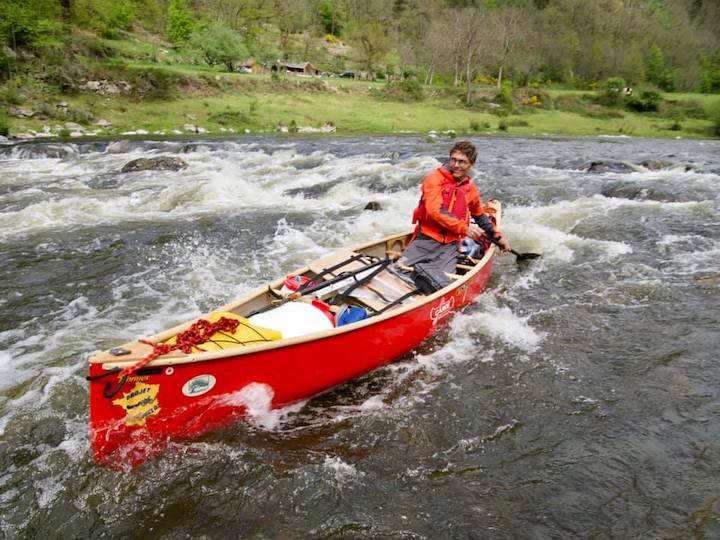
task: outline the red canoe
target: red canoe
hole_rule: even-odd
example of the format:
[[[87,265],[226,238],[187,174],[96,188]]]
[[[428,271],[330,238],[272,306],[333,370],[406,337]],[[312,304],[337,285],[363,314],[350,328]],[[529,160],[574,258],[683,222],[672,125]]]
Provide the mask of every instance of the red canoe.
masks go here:
[[[90,443],[97,462],[138,464],[158,453],[169,439],[186,439],[235,422],[247,412],[247,390],[261,388],[273,409],[300,401],[381,367],[421,344],[456,311],[471,303],[483,290],[490,275],[496,247],[491,246],[480,261],[468,260],[458,266],[457,273],[449,275],[451,283],[435,293],[424,295],[387,265],[399,256],[411,237],[404,233],[354,247],[351,251],[326,256],[293,273],[295,280],[281,278],[209,314],[146,339],[126,343],[111,350],[95,353],[90,359]],[[366,318],[334,327],[332,322],[341,306],[354,306],[354,313],[368,314]],[[500,219],[500,202],[490,201],[486,208]],[[286,294],[295,281],[304,293]],[[337,303],[330,311],[322,300]]]

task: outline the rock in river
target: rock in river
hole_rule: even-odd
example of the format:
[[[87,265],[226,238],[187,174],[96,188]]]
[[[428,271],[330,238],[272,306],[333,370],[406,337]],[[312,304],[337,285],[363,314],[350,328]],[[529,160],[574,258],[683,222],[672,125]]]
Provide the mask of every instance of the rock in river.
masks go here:
[[[169,170],[178,171],[189,167],[186,161],[176,157],[163,156],[165,157],[143,158],[139,158],[126,163],[122,168],[120,172],[124,173],[149,170]]]
[[[639,166],[625,161],[615,160],[594,160],[583,164],[580,166],[580,170],[597,173],[615,173],[638,172],[642,170]]]

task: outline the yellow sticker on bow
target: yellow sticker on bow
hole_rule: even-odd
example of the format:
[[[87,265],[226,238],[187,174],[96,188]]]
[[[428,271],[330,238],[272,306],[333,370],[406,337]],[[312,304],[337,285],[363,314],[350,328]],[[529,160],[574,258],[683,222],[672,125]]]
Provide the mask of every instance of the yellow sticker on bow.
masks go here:
[[[125,425],[130,426],[144,426],[147,418],[160,412],[160,406],[157,397],[159,390],[159,384],[146,384],[141,382],[137,382],[132,390],[119,399],[113,400],[113,404],[124,408],[127,414],[125,420]]]

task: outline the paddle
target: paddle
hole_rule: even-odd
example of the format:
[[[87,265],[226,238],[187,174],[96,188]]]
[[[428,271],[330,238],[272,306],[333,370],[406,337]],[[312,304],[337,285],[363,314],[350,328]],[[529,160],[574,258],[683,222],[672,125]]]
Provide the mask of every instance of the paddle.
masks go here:
[[[509,251],[516,256],[516,262],[521,263],[519,262],[532,260],[538,258],[539,258],[543,255],[536,253],[520,253],[512,249]],[[498,241],[494,238],[490,238],[491,242],[500,247],[501,247]]]

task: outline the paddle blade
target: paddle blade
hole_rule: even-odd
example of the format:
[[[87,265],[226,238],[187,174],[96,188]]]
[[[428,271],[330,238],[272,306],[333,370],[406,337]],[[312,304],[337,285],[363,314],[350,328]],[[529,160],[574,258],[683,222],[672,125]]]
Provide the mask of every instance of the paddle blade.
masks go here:
[[[516,261],[523,261],[536,259],[541,257],[541,254],[533,253],[519,253],[513,250],[510,251],[517,257]]]

